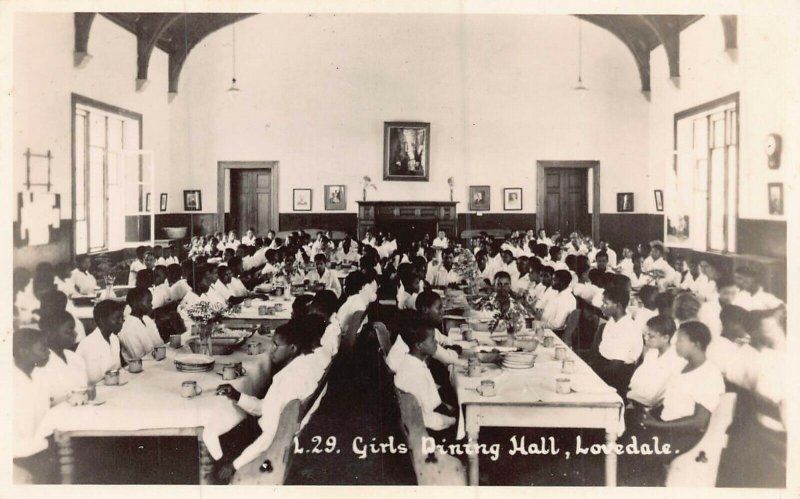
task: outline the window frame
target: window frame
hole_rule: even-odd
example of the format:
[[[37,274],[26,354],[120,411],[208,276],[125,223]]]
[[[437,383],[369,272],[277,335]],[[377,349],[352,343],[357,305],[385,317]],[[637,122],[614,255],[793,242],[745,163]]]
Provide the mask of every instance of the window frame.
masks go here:
[[[703,117],[707,120],[707,147],[706,186],[705,233],[704,249],[700,250],[694,247],[693,236],[691,238],[690,249],[707,253],[728,254],[735,253],[738,245],[738,232],[737,227],[739,219],[740,194],[740,113],[741,115],[739,91],[674,114],[673,127],[673,157],[675,162],[680,152],[678,146],[678,125],[681,120],[694,117],[695,119]],[[735,117],[732,122],[733,130],[726,130],[726,142],[731,132],[730,142],[724,146],[723,156],[724,170],[723,187],[724,191],[723,214],[723,220],[731,219],[731,228],[728,223],[723,226],[724,250],[711,249],[711,242],[712,234],[710,230],[712,211],[711,207],[712,197],[712,162],[711,152],[714,148],[713,122],[710,111],[728,105],[733,105],[733,110]],[[735,172],[730,172],[729,163],[730,146],[735,146]],[[736,195],[734,202],[730,202],[730,195]],[[729,233],[729,229],[734,231],[733,238]],[[733,213],[728,212],[732,203]],[[733,183],[734,189],[732,194],[730,188]],[[730,175],[735,177],[731,183]],[[726,116],[731,110],[725,110]],[[692,140],[696,137],[693,131]]]
[[[75,93],[71,93],[70,119],[71,123],[71,160],[72,166],[71,173],[72,177],[71,188],[71,206],[72,210],[71,219],[73,225],[70,240],[70,254],[76,257],[76,236],[77,224],[76,211],[77,201],[76,197],[77,191],[77,177],[76,130],[77,122],[76,113],[80,105],[96,108],[101,111],[122,116],[129,119],[137,120],[139,124],[139,142],[138,147],[141,151],[143,144],[143,131],[144,123],[143,114],[103,102]],[[105,218],[106,232],[104,246],[101,250],[89,251],[88,230],[87,226],[87,254],[95,254],[108,251],[108,205],[107,201],[108,183],[107,158],[104,158],[104,183],[103,187],[106,197]],[[88,205],[85,209],[87,217],[89,209]],[[85,173],[83,182],[88,182]],[[84,157],[88,154],[88,150],[84,150]],[[84,186],[84,194],[86,194],[86,186]]]

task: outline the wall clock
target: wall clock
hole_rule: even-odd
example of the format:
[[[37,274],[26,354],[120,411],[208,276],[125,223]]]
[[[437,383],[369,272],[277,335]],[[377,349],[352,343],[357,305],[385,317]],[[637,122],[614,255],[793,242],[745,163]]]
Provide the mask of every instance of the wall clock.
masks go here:
[[[781,136],[777,134],[768,134],[765,146],[768,162],[768,167],[771,169],[778,169],[780,166],[781,144]]]

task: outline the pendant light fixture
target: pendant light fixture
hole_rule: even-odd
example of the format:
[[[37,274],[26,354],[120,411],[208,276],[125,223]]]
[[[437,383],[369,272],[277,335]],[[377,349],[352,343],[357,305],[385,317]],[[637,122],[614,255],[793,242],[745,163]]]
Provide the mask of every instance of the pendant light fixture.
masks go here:
[[[241,91],[237,84],[236,75],[236,38],[235,23],[233,23],[232,28],[232,79],[230,88],[226,91],[231,92],[237,92]]]
[[[578,77],[577,84],[574,88],[574,90],[579,91],[585,91],[589,89],[584,85],[582,79],[582,21],[578,18]]]

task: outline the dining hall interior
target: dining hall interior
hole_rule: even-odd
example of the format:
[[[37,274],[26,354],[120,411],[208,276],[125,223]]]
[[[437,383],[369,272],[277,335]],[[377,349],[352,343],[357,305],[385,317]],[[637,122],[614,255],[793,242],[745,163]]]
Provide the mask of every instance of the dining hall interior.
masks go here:
[[[796,10],[664,13],[494,11],[486,9],[354,11],[327,6],[318,10],[41,12],[16,10],[9,15],[12,99],[10,129],[13,286],[12,431],[13,482],[22,484],[382,485],[787,488],[789,362],[787,356],[787,222],[800,159],[797,74]]]

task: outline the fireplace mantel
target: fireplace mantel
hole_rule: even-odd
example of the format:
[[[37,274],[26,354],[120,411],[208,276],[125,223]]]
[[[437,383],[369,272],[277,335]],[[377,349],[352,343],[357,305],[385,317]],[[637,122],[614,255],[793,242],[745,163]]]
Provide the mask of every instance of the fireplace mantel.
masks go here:
[[[359,240],[363,238],[367,230],[373,231],[381,229],[381,222],[402,221],[426,223],[435,223],[436,231],[444,230],[449,238],[456,238],[457,215],[456,208],[457,202],[446,201],[358,201],[359,208],[358,213],[358,234]]]

